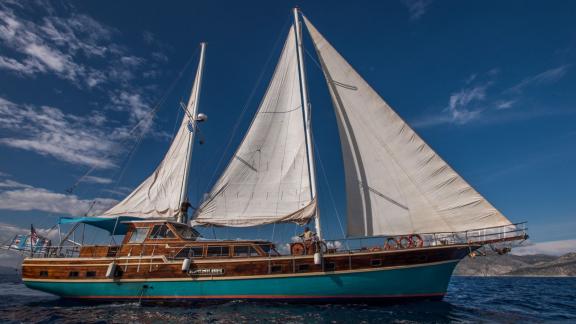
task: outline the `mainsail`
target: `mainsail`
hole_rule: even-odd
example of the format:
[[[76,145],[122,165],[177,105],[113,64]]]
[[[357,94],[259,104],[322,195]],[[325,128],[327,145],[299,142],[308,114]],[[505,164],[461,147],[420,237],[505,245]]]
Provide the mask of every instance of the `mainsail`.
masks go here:
[[[177,218],[182,216],[183,212],[181,206],[186,198],[189,165],[196,126],[196,116],[203,68],[204,50],[205,45],[203,42],[199,64],[189,100],[180,126],[165,157],[153,173],[122,201],[102,214],[101,216],[115,217],[120,216],[133,216],[143,218]]]
[[[284,222],[306,223],[315,214],[316,201],[312,194],[306,147],[306,142],[296,49],[295,31],[293,26],[289,33],[269,86],[247,133],[226,169],[218,180],[197,212],[193,223],[206,225],[241,227]]]
[[[399,235],[413,233],[452,232],[512,224],[461,177],[439,156],[403,121],[329,43],[304,16],[305,23],[312,37],[331,95],[338,122],[344,164],[347,196],[348,236]]]

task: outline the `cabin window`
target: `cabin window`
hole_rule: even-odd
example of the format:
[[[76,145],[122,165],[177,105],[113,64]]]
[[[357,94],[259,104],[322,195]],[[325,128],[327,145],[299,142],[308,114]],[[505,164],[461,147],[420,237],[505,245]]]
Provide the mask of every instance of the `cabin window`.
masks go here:
[[[270,269],[270,272],[273,273],[281,273],[282,271],[282,265],[272,265]]]
[[[86,277],[94,277],[96,276],[96,272],[94,271],[87,271],[86,273]]]
[[[382,264],[382,260],[380,259],[372,259],[370,263],[370,265],[375,267],[377,266],[381,266]]]
[[[305,272],[309,271],[310,266],[307,264],[302,264],[298,265],[298,269],[297,267],[298,272]]]
[[[273,245],[267,244],[264,244],[260,245],[260,247],[264,252],[267,255],[271,255],[276,256],[280,254],[273,248]]]
[[[73,271],[69,272],[69,273],[68,277],[73,278],[75,278],[79,276],[79,272],[77,271]]]
[[[40,271],[39,276],[42,277],[47,277],[48,275],[48,271]]]
[[[149,229],[148,227],[137,227],[132,233],[130,239],[128,243],[142,243],[145,239]]]
[[[234,256],[239,257],[244,257],[259,256],[259,253],[251,246],[235,246],[234,249]]]
[[[175,234],[168,228],[166,224],[162,224],[164,225],[155,225],[149,237],[151,239],[170,239],[175,238]]]
[[[227,246],[208,246],[206,256],[209,257],[218,257],[229,256],[229,247]]]
[[[328,263],[325,263],[324,267],[324,271],[335,271],[336,268],[335,263],[331,262],[326,262]]]
[[[203,249],[202,245],[197,247],[192,247],[184,248],[177,253],[176,258],[201,258],[203,255]]]
[[[192,228],[188,226],[175,224],[172,224],[172,225],[180,236],[184,239],[193,239],[199,236],[198,232]]]

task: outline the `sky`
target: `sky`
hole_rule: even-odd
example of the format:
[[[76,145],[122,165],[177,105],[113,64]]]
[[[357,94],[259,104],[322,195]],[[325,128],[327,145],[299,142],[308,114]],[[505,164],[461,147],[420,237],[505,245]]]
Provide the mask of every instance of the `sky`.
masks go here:
[[[171,1],[121,1],[113,2],[15,1],[0,1],[0,221],[3,240],[32,223],[39,229],[51,228],[60,216],[80,216],[98,212],[120,200],[152,172],[167,150],[181,111],[179,102],[187,100],[198,59],[198,43],[207,41],[206,63],[199,109],[210,118],[201,128],[207,144],[195,148],[190,175],[190,199],[196,202],[209,190],[247,129],[271,75],[292,19],[291,10],[296,4],[332,44],[406,121],[452,166],[512,222],[528,222],[531,241],[551,251],[576,247],[576,65],[576,3],[569,1],[482,1],[474,2],[419,0],[377,1]],[[345,193],[336,122],[322,72],[314,63],[310,37],[305,33],[306,60],[317,159],[319,201],[325,238],[342,238],[345,225]],[[292,224],[245,229],[219,229],[216,236],[255,237],[275,240],[288,239],[302,229]]]

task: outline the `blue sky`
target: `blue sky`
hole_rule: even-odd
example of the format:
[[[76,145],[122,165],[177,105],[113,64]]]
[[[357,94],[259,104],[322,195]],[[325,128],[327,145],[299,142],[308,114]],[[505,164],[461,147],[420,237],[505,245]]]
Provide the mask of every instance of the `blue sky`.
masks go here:
[[[576,2],[486,1],[480,2],[409,0],[401,1],[307,1],[176,1],[168,3],[151,1],[87,2],[34,1],[23,5],[18,1],[3,1],[0,6],[0,223],[25,229],[31,222],[48,229],[59,216],[84,215],[96,199],[92,212],[113,203],[139,184],[158,164],[169,144],[179,113],[178,101],[187,99],[197,61],[199,41],[208,41],[207,56],[200,108],[210,119],[202,128],[207,144],[196,147],[191,174],[190,198],[195,202],[208,190],[245,132],[266,86],[291,21],[291,8],[297,3],[312,22],[382,96],[450,164],[513,222],[528,221],[533,241],[539,242],[576,239],[576,65]],[[326,237],[342,237],[336,214],[345,219],[344,187],[336,125],[328,93],[321,72],[306,55],[315,139],[327,179],[319,169],[319,200]],[[244,230],[222,229],[220,235],[270,238],[271,227]],[[274,227],[275,239],[287,238],[300,229],[291,225]],[[88,178],[74,186],[80,176],[93,169]],[[312,56],[313,48],[308,39],[304,42]],[[150,112],[160,103],[158,112],[152,119]]]

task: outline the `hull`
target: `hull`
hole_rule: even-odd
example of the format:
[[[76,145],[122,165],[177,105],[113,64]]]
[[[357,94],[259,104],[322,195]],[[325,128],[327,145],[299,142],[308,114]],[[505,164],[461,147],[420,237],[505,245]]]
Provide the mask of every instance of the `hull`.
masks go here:
[[[363,302],[420,299],[441,299],[445,294],[453,270],[459,260],[450,260],[441,262],[385,268],[317,273],[310,274],[274,275],[227,278],[173,279],[167,278],[120,280],[58,280],[24,279],[24,283],[30,288],[52,293],[68,299],[112,300],[188,300],[193,301],[238,299],[251,300],[294,301],[352,301]]]

